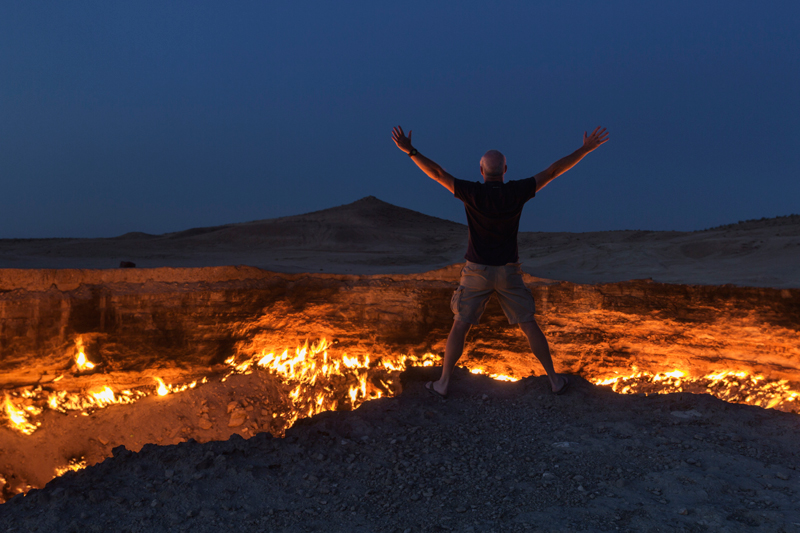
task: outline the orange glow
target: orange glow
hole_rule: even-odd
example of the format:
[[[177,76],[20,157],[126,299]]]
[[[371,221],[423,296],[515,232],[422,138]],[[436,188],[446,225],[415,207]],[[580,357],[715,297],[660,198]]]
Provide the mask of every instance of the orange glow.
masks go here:
[[[353,356],[343,352],[331,356],[330,345],[324,338],[317,342],[300,345],[293,350],[276,351],[262,348],[250,356],[231,356],[225,362],[229,369],[222,382],[234,374],[271,373],[285,388],[285,393],[290,403],[289,411],[282,414],[273,413],[273,417],[280,417],[279,431],[287,429],[298,419],[329,410],[354,409],[366,401],[396,394],[399,389],[398,374],[411,366],[431,367],[438,362],[439,357],[429,352],[421,356],[388,354],[377,358],[368,354]],[[776,381],[741,371],[721,371],[693,378],[687,371],[676,369],[670,372],[652,373],[634,368],[629,375],[600,376],[591,380],[596,385],[609,386],[617,393],[627,394],[642,393],[646,394],[680,392],[707,393],[729,402],[742,403],[792,412],[800,412],[800,393],[794,391],[786,380]],[[131,390],[116,390],[108,385],[95,386],[81,393],[72,393],[64,390],[49,392],[27,389],[17,394],[25,400],[20,406],[6,393],[4,407],[8,427],[29,436],[42,424],[35,419],[46,409],[66,413],[80,411],[84,416],[95,410],[117,404],[129,404],[154,393],[160,396],[182,392],[208,382],[207,377],[186,384],[172,385],[155,376],[156,388],[144,386]],[[474,366],[468,371],[498,380],[512,382],[521,379],[512,373],[504,374],[491,373],[481,366]],[[81,349],[76,357],[75,364],[84,369],[93,368]]]
[[[46,401],[46,407],[52,410],[64,413],[72,411],[80,411],[93,410],[115,404],[129,404],[147,395],[144,391],[137,391],[125,390],[114,392],[109,386],[103,386],[101,389],[83,394],[71,393],[67,391],[55,391],[48,394]]]
[[[94,369],[95,365],[86,357],[82,339],[81,337],[78,337],[75,342],[76,344],[77,355],[75,357],[75,366],[79,372],[85,372]]]
[[[170,391],[169,390],[165,384],[160,378],[156,377],[154,379],[158,382],[158,386],[156,390],[156,391],[159,396],[163,396],[168,395]]]
[[[80,351],[76,357],[75,362],[77,367],[79,371],[85,371],[93,369],[96,366],[86,358],[84,351]]]
[[[592,380],[596,385],[611,386],[613,391],[624,394],[635,394],[639,393],[650,394],[656,393],[663,394],[681,392],[689,392],[697,394],[710,394],[725,401],[759,406],[765,408],[772,408],[795,413],[800,412],[800,393],[791,389],[788,380],[777,380],[771,381],[760,375],[753,375],[743,371],[722,371],[691,378],[686,372],[679,370],[655,374],[633,368],[634,372],[626,376],[616,376]]]
[[[344,408],[343,401],[351,409],[356,409],[362,402],[393,393],[397,387],[396,378],[398,373],[413,365],[432,366],[438,357],[429,353],[420,357],[404,355],[388,356],[373,362],[369,355],[358,357],[343,353],[335,358],[328,356],[329,342],[324,338],[312,344],[305,343],[291,352],[285,349],[279,356],[274,350],[264,349],[238,363],[234,356],[225,361],[232,368],[223,380],[235,373],[250,373],[256,368],[268,371],[291,389],[288,395],[294,407],[294,411],[288,415],[287,427],[301,416],[311,416],[324,411]]]
[[[481,367],[475,367],[470,369],[471,374],[477,374],[486,375],[491,378],[500,381],[516,382],[520,379],[512,376],[501,374],[486,374],[486,370]]]
[[[72,459],[66,466],[62,467],[57,467],[55,470],[55,476],[60,476],[68,472],[73,471],[77,471],[83,469],[87,467],[87,461],[82,457],[79,459]]]
[[[222,381],[234,374],[250,374],[255,371],[269,372],[287,387],[288,397],[292,404],[292,410],[284,416],[284,431],[298,419],[325,411],[343,408],[354,409],[365,401],[396,393],[399,386],[396,380],[398,374],[409,366],[432,366],[438,357],[428,353],[421,357],[404,355],[383,357],[374,362],[368,355],[352,357],[344,353],[334,359],[328,355],[329,343],[324,338],[317,342],[299,346],[292,352],[285,350],[279,355],[270,350],[261,350],[258,354],[237,362],[235,355],[224,361],[231,368]],[[165,383],[160,377],[152,376],[158,386],[154,388],[143,387],[132,390],[116,390],[107,384],[79,393],[72,393],[65,390],[48,392],[25,390],[21,394],[30,405],[19,409],[6,394],[5,409],[9,426],[25,434],[32,434],[42,423],[32,423],[30,419],[41,414],[44,408],[65,413],[79,411],[85,416],[98,409],[118,404],[129,404],[154,393],[160,396],[182,392],[208,382],[208,377],[187,384],[175,385]],[[80,339],[77,340],[79,351],[74,362],[81,369],[90,369],[95,366],[85,358]]]
[[[12,428],[24,434],[29,435],[33,433],[37,429],[37,425],[30,423],[24,410],[16,407],[13,403],[10,397],[6,393],[4,404],[5,411]]]

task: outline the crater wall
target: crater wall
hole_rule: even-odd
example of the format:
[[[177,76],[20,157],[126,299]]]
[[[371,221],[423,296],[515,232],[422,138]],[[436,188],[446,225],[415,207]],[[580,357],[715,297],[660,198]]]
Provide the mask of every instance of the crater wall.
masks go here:
[[[71,367],[79,338],[88,357],[103,372],[139,372],[164,368],[186,376],[215,367],[231,356],[248,355],[265,350],[283,350],[324,337],[333,342],[332,349],[358,355],[441,353],[453,318],[448,303],[458,283],[460,264],[423,274],[359,276],[275,273],[249,267],[169,268],[97,270],[0,270],[0,388],[46,383]],[[747,370],[770,378],[800,381],[800,290],[666,284],[640,280],[592,286],[525,277],[537,303],[537,319],[548,337],[558,369],[592,378],[630,372],[632,367],[658,372],[679,368],[693,375],[722,370]],[[494,299],[488,306],[481,325],[471,330],[464,361],[493,373],[521,377],[542,371],[518,329],[509,325]]]

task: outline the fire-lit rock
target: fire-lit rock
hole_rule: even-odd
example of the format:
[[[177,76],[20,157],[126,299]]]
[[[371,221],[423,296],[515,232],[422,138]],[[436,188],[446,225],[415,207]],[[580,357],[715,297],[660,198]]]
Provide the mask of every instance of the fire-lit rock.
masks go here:
[[[346,409],[399,390],[398,373],[408,366],[437,363],[451,324],[450,297],[458,282],[459,266],[421,274],[367,276],[282,274],[246,267],[23,271],[0,270],[0,385],[5,389],[2,437],[7,453],[0,471],[6,480],[6,494],[27,484],[39,487],[56,472],[98,462],[120,444],[134,450],[149,442],[166,443],[227,438],[233,431],[247,436],[264,429],[280,436],[295,420],[327,410]],[[611,385],[620,392],[707,391],[729,400],[798,412],[800,372],[800,290],[661,284],[643,280],[590,286],[525,277],[536,299],[538,319],[549,339],[559,370]],[[495,301],[491,301],[481,326],[473,328],[462,363],[474,372],[515,380],[542,371],[518,328],[509,326]],[[69,442],[59,448],[51,439],[71,431]],[[101,430],[106,442],[93,440]],[[12,472],[18,480],[9,488]]]
[[[2,271],[0,278],[0,311],[4,317],[0,340],[2,351],[0,386],[36,386],[63,374],[59,383],[76,379],[66,374],[78,358],[99,367],[106,376],[137,381],[141,372],[165,374],[146,378],[186,382],[226,368],[229,357],[238,363],[265,351],[293,350],[305,342],[327,338],[330,351],[375,361],[388,354],[440,353],[452,319],[447,303],[458,278],[458,266],[418,275],[366,276],[279,274],[248,267],[90,271]],[[538,316],[561,368],[593,378],[628,372],[634,367],[652,372],[684,371],[693,376],[728,370],[755,372],[771,379],[797,380],[800,360],[800,290],[662,284],[643,281],[595,285],[545,282],[529,276],[525,278],[536,296]],[[487,372],[520,377],[538,369],[517,329],[508,326],[497,305],[491,301],[482,325],[469,337],[466,362],[484,367]]]

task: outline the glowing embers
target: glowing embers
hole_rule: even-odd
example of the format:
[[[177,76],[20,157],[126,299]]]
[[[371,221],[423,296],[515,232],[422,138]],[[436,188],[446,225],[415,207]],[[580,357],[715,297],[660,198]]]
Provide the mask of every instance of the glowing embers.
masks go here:
[[[255,369],[264,369],[277,377],[281,383],[290,388],[288,395],[293,407],[287,427],[299,418],[314,415],[323,411],[355,409],[365,401],[396,393],[397,385],[396,381],[397,373],[406,369],[409,365],[432,366],[437,357],[429,352],[421,357],[404,355],[386,356],[373,361],[368,354],[361,358],[343,353],[337,358],[330,357],[328,353],[330,346],[324,338],[317,342],[297,347],[292,354],[288,349],[278,355],[273,351],[265,349],[238,363],[234,356],[225,361],[233,368],[223,381],[233,373],[250,373]]]
[[[615,392],[626,394],[663,394],[679,392],[688,392],[698,394],[710,394],[727,402],[754,405],[764,408],[771,408],[788,412],[800,413],[800,392],[792,390],[787,380],[768,380],[763,376],[742,372],[726,371],[693,378],[682,371],[676,370],[671,372],[654,374],[646,371],[639,371],[627,376],[619,376],[594,380],[595,385],[610,385]]]

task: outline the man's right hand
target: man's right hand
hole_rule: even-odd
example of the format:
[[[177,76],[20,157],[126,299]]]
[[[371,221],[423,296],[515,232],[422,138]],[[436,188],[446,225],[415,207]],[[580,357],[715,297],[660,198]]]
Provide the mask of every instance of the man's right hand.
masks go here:
[[[576,165],[582,158],[608,140],[609,134],[606,129],[599,126],[589,135],[584,131],[583,142],[583,146],[571,154],[557,161],[545,170],[534,176],[537,185],[536,192],[540,190],[551,181],[564,173]]]
[[[412,130],[409,131],[408,137],[406,137],[401,126],[397,126],[393,128],[392,134],[392,138],[398,148],[407,154],[411,152],[412,148],[411,142],[411,138]]]

